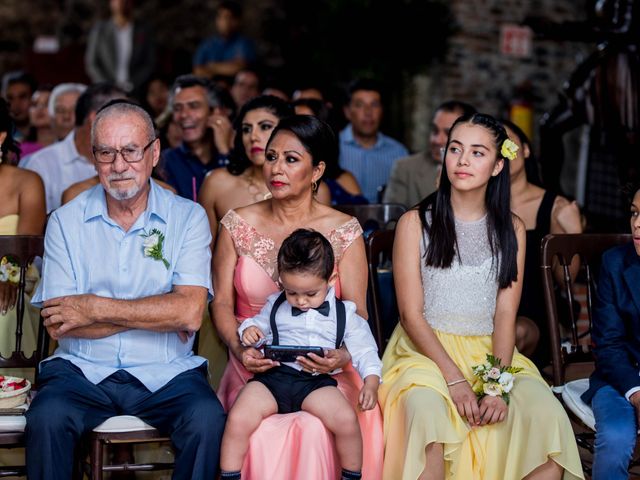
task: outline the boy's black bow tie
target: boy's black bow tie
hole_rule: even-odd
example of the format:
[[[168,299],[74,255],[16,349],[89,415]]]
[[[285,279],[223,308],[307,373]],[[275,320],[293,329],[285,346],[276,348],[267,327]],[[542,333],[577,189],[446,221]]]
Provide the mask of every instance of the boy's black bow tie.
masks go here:
[[[324,316],[328,316],[330,311],[330,306],[328,301],[324,301],[319,307],[313,308],[316,310],[321,314]],[[305,312],[305,311],[298,308],[299,307],[292,306],[292,316],[298,316]]]

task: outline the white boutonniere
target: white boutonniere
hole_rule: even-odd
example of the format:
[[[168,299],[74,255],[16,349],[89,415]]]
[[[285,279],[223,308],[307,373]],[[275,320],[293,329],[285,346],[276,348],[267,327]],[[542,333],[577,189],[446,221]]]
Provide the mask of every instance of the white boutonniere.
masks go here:
[[[143,245],[143,252],[145,257],[149,257],[158,260],[162,261],[166,268],[169,269],[170,264],[166,258],[164,258],[163,253],[164,234],[159,230],[154,228],[148,233],[144,232],[140,235],[144,238]]]

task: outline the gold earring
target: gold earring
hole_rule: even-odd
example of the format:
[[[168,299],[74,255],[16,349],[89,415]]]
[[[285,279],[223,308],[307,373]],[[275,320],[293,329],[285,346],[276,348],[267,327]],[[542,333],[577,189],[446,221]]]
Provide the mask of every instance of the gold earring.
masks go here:
[[[318,188],[317,182],[314,179],[311,184],[312,186],[312,190],[314,193],[317,192]]]

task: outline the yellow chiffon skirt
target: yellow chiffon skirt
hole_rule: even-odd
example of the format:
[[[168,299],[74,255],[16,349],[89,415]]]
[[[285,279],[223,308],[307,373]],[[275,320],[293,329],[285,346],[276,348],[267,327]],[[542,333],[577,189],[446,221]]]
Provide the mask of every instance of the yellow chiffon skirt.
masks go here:
[[[508,416],[503,422],[486,426],[471,428],[459,414],[450,396],[445,380],[436,364],[417,350],[402,327],[398,324],[383,355],[383,377],[379,395],[384,421],[385,452],[383,480],[416,480],[425,468],[425,447],[433,442],[443,444],[447,479],[472,480],[520,480],[550,458],[564,468],[563,479],[584,479],[579,456],[569,418],[532,362],[515,351],[511,365],[524,369],[516,375],[510,397]],[[472,366],[485,362],[487,353],[492,353],[492,336],[460,336],[436,331],[436,335],[445,349],[467,379],[473,380]]]

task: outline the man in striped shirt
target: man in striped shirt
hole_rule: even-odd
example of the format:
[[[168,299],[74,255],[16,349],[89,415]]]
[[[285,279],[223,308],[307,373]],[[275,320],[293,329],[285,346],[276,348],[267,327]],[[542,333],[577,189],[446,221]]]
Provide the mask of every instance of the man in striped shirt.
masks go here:
[[[399,142],[383,134],[379,131],[383,113],[382,96],[381,88],[377,82],[365,78],[352,83],[349,89],[349,100],[344,109],[345,116],[350,123],[340,132],[340,166],[354,175],[361,187],[363,194],[370,202],[374,203],[378,202],[378,193],[385,185],[389,177],[392,165],[397,159],[408,155],[408,150]]]

